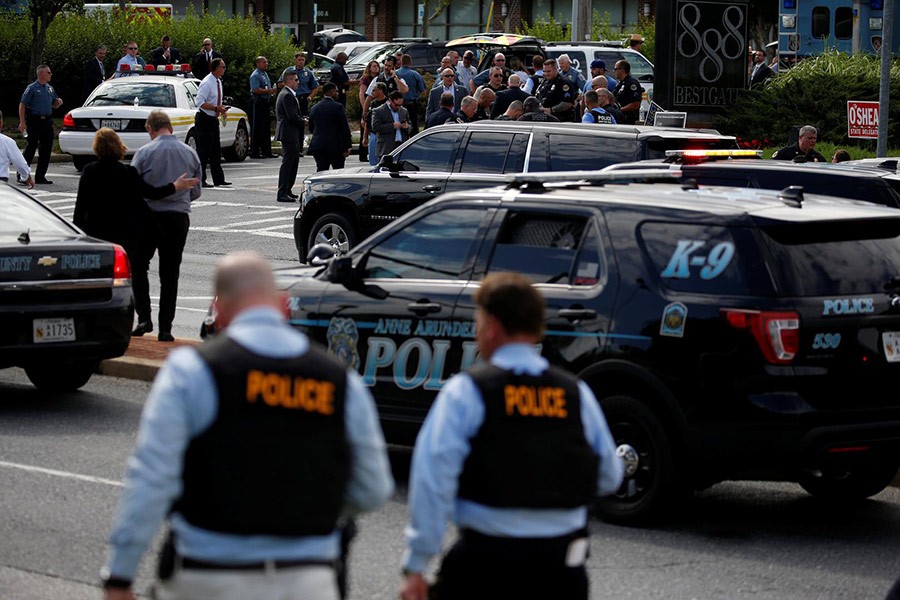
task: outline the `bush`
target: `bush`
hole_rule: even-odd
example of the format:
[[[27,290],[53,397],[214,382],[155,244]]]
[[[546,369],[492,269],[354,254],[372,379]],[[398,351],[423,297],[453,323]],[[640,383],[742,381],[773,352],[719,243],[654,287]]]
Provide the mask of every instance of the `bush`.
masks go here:
[[[630,33],[637,33],[642,35],[645,40],[642,52],[652,63],[654,54],[655,34],[655,22],[652,18],[642,19],[636,24],[630,24],[625,27],[627,34],[617,25],[612,25],[609,13],[605,12],[601,17],[600,11],[594,10],[592,14],[591,33],[591,40],[620,40],[629,37]],[[571,24],[567,22],[559,22],[551,15],[545,19],[537,18],[531,26],[525,20],[515,33],[522,35],[529,35],[542,39],[547,42],[564,42],[571,41]]]
[[[149,61],[152,49],[158,46],[162,36],[168,34],[174,47],[180,50],[184,61],[189,62],[200,49],[203,38],[210,37],[228,65],[222,84],[226,94],[233,96],[236,105],[246,108],[249,98],[249,75],[255,67],[254,60],[257,55],[265,55],[270,61],[270,77],[275,81],[285,67],[293,65],[293,54],[298,49],[282,36],[267,34],[263,25],[249,18],[229,17],[223,12],[199,15],[190,8],[182,19],[157,19],[135,20],[98,11],[91,14],[67,14],[58,16],[49,27],[43,61],[53,69],[52,83],[64,102],[63,109],[69,109],[82,105],[82,76],[85,62],[91,57],[97,44],[105,44],[109,50],[105,65],[108,75],[112,72],[126,42],[136,41],[145,60]],[[4,42],[0,47],[0,78],[5,84],[0,96],[0,104],[6,114],[14,114],[25,86],[36,78],[28,70],[31,38],[30,23],[27,16],[0,14],[0,37]]]
[[[880,75],[880,59],[864,54],[850,55],[829,50],[821,55],[801,61],[790,69],[770,79],[764,87],[751,90],[715,120],[715,128],[735,134],[746,140],[771,138],[775,147],[784,145],[793,126],[814,125],[819,131],[819,140],[840,147],[857,147],[873,151],[877,142],[873,140],[851,140],[847,135],[847,100],[878,100]],[[900,146],[900,61],[894,60],[891,69],[888,145],[894,147]]]

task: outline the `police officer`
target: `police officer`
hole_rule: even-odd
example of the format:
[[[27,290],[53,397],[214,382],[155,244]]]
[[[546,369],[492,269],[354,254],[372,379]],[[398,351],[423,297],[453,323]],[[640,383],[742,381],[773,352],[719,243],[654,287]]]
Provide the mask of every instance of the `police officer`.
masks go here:
[[[615,75],[619,82],[614,91],[615,98],[624,117],[623,124],[636,124],[639,117],[641,102],[644,89],[636,79],[630,75],[631,66],[629,62],[623,59],[616,62],[614,71]]]
[[[48,185],[54,183],[46,178],[53,144],[54,132],[52,117],[52,110],[64,104],[50,83],[52,74],[49,65],[39,65],[36,70],[37,80],[26,87],[19,104],[19,121],[18,130],[27,136],[27,144],[22,154],[29,165],[34,157],[35,151],[39,150],[39,157],[34,179],[34,183]]]
[[[316,94],[319,84],[314,74],[311,69],[305,67],[306,57],[304,52],[299,52],[294,55],[295,65],[284,70],[278,84],[283,84],[284,76],[289,72],[294,72],[298,75],[299,84],[295,94],[300,107],[300,113],[304,119],[300,126],[300,149],[299,156],[304,157],[305,127],[305,123],[309,113],[309,99]]]
[[[577,90],[571,80],[567,79],[559,73],[556,60],[550,57],[543,62],[543,77],[536,94],[543,108],[543,112],[554,116],[563,122],[572,122],[574,115],[574,109]]]
[[[407,549],[403,561],[404,581],[400,591],[402,600],[425,600],[429,588],[423,574],[431,557],[440,552],[448,519],[452,518],[459,529],[459,539],[443,558],[433,593],[438,600],[480,598],[553,599],[588,599],[588,579],[584,564],[588,553],[587,512],[595,494],[612,494],[622,482],[623,468],[598,402],[587,385],[563,370],[549,366],[536,347],[543,334],[544,301],[528,279],[512,272],[486,276],[476,294],[476,341],[484,363],[450,379],[436,398],[415,444],[410,479],[410,522],[406,529]]]
[[[107,599],[132,598],[130,589],[142,555],[167,514],[174,536],[174,555],[162,563],[156,598],[211,598],[226,599],[267,598],[337,600],[338,592],[334,563],[340,553],[339,517],[375,508],[389,499],[394,485],[373,399],[359,378],[285,322],[282,303],[267,261],[254,253],[228,254],[216,267],[215,290],[218,319],[227,328],[209,343],[174,350],[155,380],[146,403],[138,443],[130,462],[120,508],[110,539],[111,549],[102,577]]]
[[[777,150],[772,157],[773,160],[783,160],[799,162],[829,162],[822,154],[815,150],[817,139],[817,129],[810,125],[805,125],[799,129],[798,139],[795,144]]]
[[[271,147],[271,131],[270,98],[278,92],[277,88],[272,85],[266,70],[268,66],[267,58],[263,56],[258,56],[255,61],[256,67],[250,76],[251,112],[252,125],[251,129],[252,135],[250,153],[250,158],[273,158]]]

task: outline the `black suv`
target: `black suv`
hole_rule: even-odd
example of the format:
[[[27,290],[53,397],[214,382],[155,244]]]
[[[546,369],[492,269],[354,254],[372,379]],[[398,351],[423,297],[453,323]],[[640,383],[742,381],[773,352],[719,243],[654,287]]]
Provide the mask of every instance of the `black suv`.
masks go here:
[[[507,187],[448,194],[413,211],[324,267],[300,267],[275,273],[288,299],[291,321],[360,374],[375,396],[387,437],[394,442],[410,444],[436,393],[449,377],[478,361],[472,296],[485,274],[513,270],[530,276],[546,299],[546,332],[541,355],[585,379],[600,400],[626,468],[626,480],[617,495],[599,501],[605,517],[635,522],[669,506],[682,493],[728,479],[797,480],[808,492],[838,501],[871,496],[886,487],[897,473],[900,441],[900,397],[890,391],[900,376],[900,211],[801,193],[794,189],[778,192],[656,184],[604,185],[604,174],[524,174]]]
[[[412,67],[421,73],[429,73],[434,74],[441,65],[441,60],[446,54],[445,43],[431,40],[427,38],[395,38],[394,40],[361,53],[345,66],[345,70],[351,80],[357,80],[364,75],[366,66],[370,61],[375,60],[381,65],[388,56],[395,56],[401,53],[410,55],[412,62]],[[398,69],[401,64],[397,64]]]
[[[724,159],[705,160],[697,154],[687,163],[677,156],[669,157],[674,162],[646,161],[619,164],[608,167],[608,171],[663,169],[677,174],[684,179],[692,179],[702,185],[717,185],[778,190],[790,186],[800,186],[808,193],[823,194],[900,208],[900,178],[894,172],[872,166],[840,164],[804,163],[751,159]]]
[[[379,167],[360,167],[320,173],[309,177],[303,182],[299,208],[294,221],[294,238],[301,262],[305,262],[308,250],[317,243],[330,243],[338,253],[345,252],[365,237],[412,209],[442,193],[494,185],[499,175],[541,171],[596,170],[615,163],[662,157],[668,149],[727,149],[736,147],[735,138],[710,130],[674,129],[646,127],[551,123],[481,121],[469,124],[445,125],[424,131],[386,157]]]

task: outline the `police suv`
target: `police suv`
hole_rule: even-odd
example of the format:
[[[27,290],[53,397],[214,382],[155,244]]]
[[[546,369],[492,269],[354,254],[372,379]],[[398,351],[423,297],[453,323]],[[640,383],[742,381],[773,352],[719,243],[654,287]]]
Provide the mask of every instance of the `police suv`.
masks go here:
[[[341,256],[327,260],[328,246],[314,247],[309,260],[316,266],[278,271],[278,281],[286,295],[291,322],[360,374],[374,394],[388,439],[410,444],[437,391],[448,378],[478,361],[472,296],[485,274],[511,270],[529,275],[546,298],[546,334],[540,348],[545,358],[585,379],[601,402],[628,474],[618,494],[600,501],[602,513],[613,520],[638,521],[667,508],[679,494],[728,479],[797,480],[807,491],[830,499],[849,500],[871,496],[890,484],[900,465],[900,398],[889,391],[900,376],[900,213],[896,210],[806,194],[798,187],[779,192],[731,188],[704,188],[678,183],[672,174],[651,171],[645,179],[674,183],[614,184],[623,174],[573,173],[518,175],[506,187],[449,194],[419,207]]]

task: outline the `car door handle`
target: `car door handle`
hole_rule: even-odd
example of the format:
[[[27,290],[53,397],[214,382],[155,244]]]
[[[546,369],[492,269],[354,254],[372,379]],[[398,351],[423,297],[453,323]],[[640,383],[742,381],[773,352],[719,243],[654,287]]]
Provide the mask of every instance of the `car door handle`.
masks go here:
[[[572,322],[579,320],[591,319],[596,318],[597,314],[595,310],[581,308],[583,309],[560,309],[558,313],[558,317],[564,318]]]
[[[441,185],[427,185],[422,187],[423,191],[429,192],[432,193],[439,192],[443,189]]]
[[[420,302],[414,302],[407,305],[408,310],[420,316],[428,314],[440,312],[442,305],[438,303]]]

